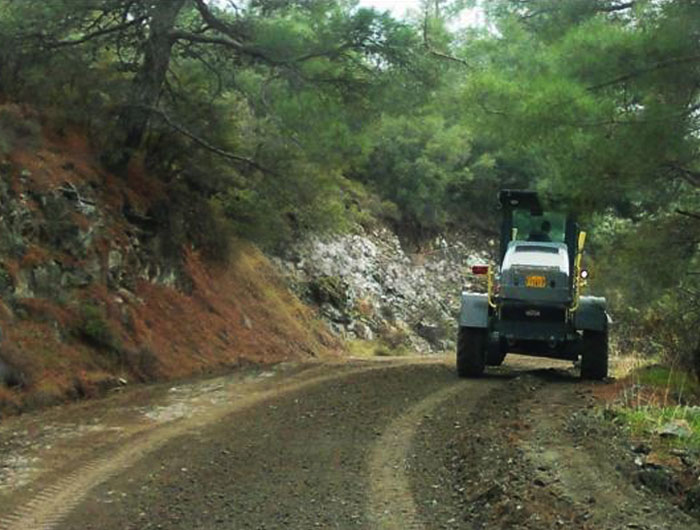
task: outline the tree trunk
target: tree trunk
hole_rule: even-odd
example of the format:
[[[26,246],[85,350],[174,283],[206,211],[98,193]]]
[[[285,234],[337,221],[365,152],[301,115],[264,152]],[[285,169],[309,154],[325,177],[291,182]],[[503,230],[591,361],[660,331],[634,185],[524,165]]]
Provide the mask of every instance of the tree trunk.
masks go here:
[[[132,82],[131,94],[118,119],[119,126],[118,141],[108,155],[110,165],[114,170],[124,171],[134,154],[141,145],[147,129],[151,115],[150,109],[157,106],[166,77],[170,61],[173,43],[172,32],[178,15],[186,0],[161,0],[153,2],[149,19],[149,34],[144,46],[142,64]]]

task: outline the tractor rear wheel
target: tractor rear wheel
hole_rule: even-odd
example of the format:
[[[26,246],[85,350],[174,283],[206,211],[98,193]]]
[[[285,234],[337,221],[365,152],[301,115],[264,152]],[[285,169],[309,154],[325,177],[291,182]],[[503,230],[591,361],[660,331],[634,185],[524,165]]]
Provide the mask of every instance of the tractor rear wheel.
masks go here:
[[[478,377],[482,375],[484,371],[486,363],[487,329],[464,327],[460,327],[458,336],[457,347],[457,372],[460,377]]]
[[[601,380],[608,376],[608,336],[607,331],[602,331],[584,330],[583,335],[583,352],[581,364],[581,378],[589,380]]]

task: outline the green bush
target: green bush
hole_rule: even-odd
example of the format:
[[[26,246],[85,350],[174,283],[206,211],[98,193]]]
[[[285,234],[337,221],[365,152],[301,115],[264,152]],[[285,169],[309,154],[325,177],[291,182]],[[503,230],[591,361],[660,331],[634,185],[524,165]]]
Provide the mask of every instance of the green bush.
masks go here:
[[[373,193],[364,185],[358,181],[342,178],[340,184],[341,192],[342,192],[347,213],[349,219],[359,224],[367,230],[371,230],[377,227],[382,220],[397,224],[401,219],[401,213],[398,206],[389,200],[384,200],[375,193]]]
[[[700,255],[697,251],[698,223],[671,212],[663,213],[642,212],[637,214],[638,220],[622,219],[610,211],[593,217],[591,249],[597,259],[585,258],[593,274],[591,284],[594,294],[605,294],[614,321],[613,348],[623,353],[634,353],[663,360],[670,365],[679,365],[700,375],[700,332],[697,323],[700,318],[700,275],[695,273],[700,267]],[[696,206],[688,205],[687,209],[694,210]]]
[[[119,344],[117,339],[109,325],[102,309],[94,304],[88,303],[80,307],[80,319],[77,330],[79,335],[83,337],[86,341],[99,348],[117,352],[119,351]]]
[[[165,259],[181,260],[183,246],[190,244],[207,259],[216,262],[227,262],[231,251],[231,240],[233,236],[233,226],[224,214],[219,200],[207,200],[194,190],[190,189],[186,183],[178,183],[172,185],[167,198],[156,202],[152,207],[150,212],[156,224],[156,230],[160,239],[160,253]]]
[[[335,307],[340,308],[344,307],[347,302],[347,294],[348,286],[346,282],[338,276],[322,276],[309,282],[307,289],[311,300],[320,305],[325,303],[329,303]]]
[[[195,247],[201,251],[205,259],[220,263],[226,263],[230,256],[232,249],[231,244],[234,232],[233,227],[229,220],[225,218],[222,207],[218,201],[214,199],[210,201],[201,200],[197,201],[187,217],[188,235]]]
[[[335,233],[347,231],[356,219],[345,203],[339,180],[339,175],[312,164],[297,163],[290,164],[284,175],[268,176],[258,179],[241,179],[239,186],[231,187],[219,194],[218,198],[227,216],[232,222],[237,233],[270,250],[281,250],[297,239],[309,233]]]

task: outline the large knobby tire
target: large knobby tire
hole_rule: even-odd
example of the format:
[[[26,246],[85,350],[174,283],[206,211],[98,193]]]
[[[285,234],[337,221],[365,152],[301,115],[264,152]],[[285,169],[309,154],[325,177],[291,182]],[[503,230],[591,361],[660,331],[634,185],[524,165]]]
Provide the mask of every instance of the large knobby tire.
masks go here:
[[[485,369],[486,361],[487,329],[460,327],[458,336],[457,347],[457,372],[460,377],[478,377],[482,375]]]
[[[601,331],[585,330],[583,333],[583,352],[581,364],[581,378],[589,380],[600,380],[606,378],[608,374],[608,336],[607,331]]]

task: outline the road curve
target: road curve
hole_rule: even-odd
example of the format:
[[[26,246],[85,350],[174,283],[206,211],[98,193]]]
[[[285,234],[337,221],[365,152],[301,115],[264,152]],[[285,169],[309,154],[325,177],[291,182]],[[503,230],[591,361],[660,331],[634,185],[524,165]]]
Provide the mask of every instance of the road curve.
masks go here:
[[[93,489],[56,528],[114,529],[136,528],[431,528],[418,518],[413,497],[403,466],[409,459],[413,435],[423,418],[451,396],[461,396],[466,403],[475,403],[500,381],[458,381],[452,367],[440,362],[404,362],[354,371],[259,401],[254,405],[226,415],[198,430],[164,443],[147,458]]]
[[[379,363],[359,363],[355,366],[343,365],[323,365],[307,370],[275,387],[251,391],[247,395],[234,394],[232,401],[219,402],[197,410],[195,415],[140,431],[117,447],[106,448],[101,455],[80,463],[70,472],[46,484],[37,483],[34,488],[37,492],[9,513],[0,518],[0,530],[30,530],[35,529],[48,530],[62,527],[62,521],[81,504],[92,490],[125,470],[133,468],[138,472],[140,464],[168,442],[217,424],[224,418],[273,399],[284,401],[290,395],[331,381],[369,372],[388,369],[394,364],[390,361]],[[76,528],[71,522],[65,528]]]
[[[592,392],[595,383],[582,383],[568,365],[545,369],[552,361],[515,358],[478,380],[458,380],[451,359],[406,358],[382,362],[356,361],[340,365],[320,365],[248,385],[227,382],[225,377],[203,384],[166,405],[133,409],[152,417],[180,410],[179,417],[140,428],[73,466],[73,471],[54,473],[40,488],[41,476],[13,497],[22,500],[0,522],[0,528],[11,530],[28,529],[196,529],[344,528],[429,530],[435,528],[591,529],[610,530],[619,528],[690,529],[700,526],[665,498],[643,489],[635,481],[633,457],[622,433],[599,416]],[[168,394],[180,394],[179,386]]]

